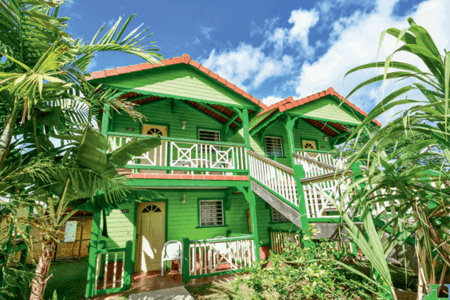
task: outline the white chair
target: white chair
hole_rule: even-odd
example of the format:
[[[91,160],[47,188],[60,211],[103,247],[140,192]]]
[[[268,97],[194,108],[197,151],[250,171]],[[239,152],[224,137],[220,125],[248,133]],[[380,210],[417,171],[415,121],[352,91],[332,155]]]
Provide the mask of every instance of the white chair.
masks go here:
[[[161,272],[161,276],[165,275],[164,274],[164,263],[168,261],[175,260],[180,260],[180,266],[179,271],[181,275],[182,271],[182,260],[183,262],[182,243],[179,241],[175,240],[171,240],[171,241],[166,242],[163,247],[162,253]]]
[[[230,265],[231,268],[234,268],[234,264],[232,258],[232,249],[231,245],[226,242],[216,242],[213,244],[214,254],[215,254],[213,258],[214,262],[214,271],[217,271],[217,269],[220,265],[225,263]],[[227,238],[222,236],[218,236],[213,239],[216,240],[226,239]]]

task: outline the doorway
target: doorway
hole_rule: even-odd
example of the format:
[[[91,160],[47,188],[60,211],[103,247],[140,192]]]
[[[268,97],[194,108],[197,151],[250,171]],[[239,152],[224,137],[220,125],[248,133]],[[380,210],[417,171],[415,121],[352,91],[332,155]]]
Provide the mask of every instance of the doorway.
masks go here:
[[[166,202],[146,202],[138,204],[137,225],[136,251],[135,270],[137,272],[146,272],[161,269],[162,251],[165,242],[166,218]]]

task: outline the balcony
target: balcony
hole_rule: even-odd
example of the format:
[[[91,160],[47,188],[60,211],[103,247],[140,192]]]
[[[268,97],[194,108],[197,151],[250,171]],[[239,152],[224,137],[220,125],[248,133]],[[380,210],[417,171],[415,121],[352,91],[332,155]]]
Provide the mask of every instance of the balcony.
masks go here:
[[[162,142],[160,146],[139,156],[133,157],[121,171],[121,173],[126,175],[130,178],[185,179],[204,179],[227,180],[248,180],[248,162],[247,151],[244,144],[214,142],[167,137],[161,137]],[[147,138],[148,135],[131,134],[123,133],[108,133],[109,150],[113,151],[136,138]]]

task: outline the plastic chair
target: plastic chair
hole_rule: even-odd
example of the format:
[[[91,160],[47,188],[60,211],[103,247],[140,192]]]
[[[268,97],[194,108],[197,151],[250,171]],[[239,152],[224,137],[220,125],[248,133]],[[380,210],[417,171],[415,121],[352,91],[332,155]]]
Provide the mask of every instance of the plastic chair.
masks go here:
[[[183,262],[182,243],[179,241],[175,240],[171,240],[171,241],[166,242],[163,247],[162,253],[161,272],[161,276],[165,275],[164,274],[164,262],[170,261],[173,260],[180,260],[180,266],[179,271],[181,275],[182,273],[182,260]]]

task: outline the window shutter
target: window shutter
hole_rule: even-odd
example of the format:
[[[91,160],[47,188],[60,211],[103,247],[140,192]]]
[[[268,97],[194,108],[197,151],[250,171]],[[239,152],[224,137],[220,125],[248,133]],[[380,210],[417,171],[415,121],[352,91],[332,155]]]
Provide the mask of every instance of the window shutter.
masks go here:
[[[274,137],[266,136],[265,139],[265,143],[266,155],[269,156],[275,155],[275,156],[279,157],[283,157],[283,153],[282,140],[280,137]]]
[[[272,207],[271,206],[272,216],[272,221],[273,223],[277,223],[290,222],[290,220],[288,219],[278,211]]]
[[[199,140],[203,141],[220,142],[220,131],[207,130],[199,129]]]
[[[223,205],[222,200],[200,200],[200,226],[202,227],[215,226],[219,226],[224,225]]]

